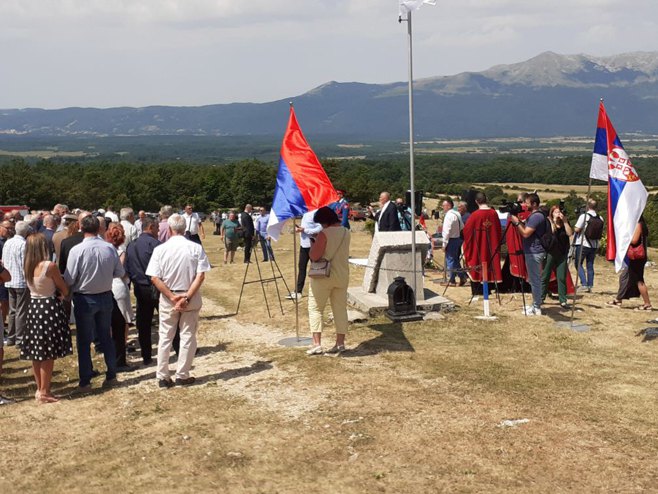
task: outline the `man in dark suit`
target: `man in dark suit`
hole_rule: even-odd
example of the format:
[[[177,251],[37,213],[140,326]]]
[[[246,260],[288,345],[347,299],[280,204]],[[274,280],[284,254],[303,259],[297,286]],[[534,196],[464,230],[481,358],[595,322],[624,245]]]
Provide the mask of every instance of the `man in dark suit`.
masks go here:
[[[242,229],[244,241],[244,263],[249,263],[250,261],[253,240],[255,233],[255,229],[253,219],[251,215],[253,209],[251,205],[247,204],[244,211],[240,213],[239,220]]]
[[[159,292],[153,292],[151,278],[146,276],[145,272],[154,250],[160,243],[158,239],[159,224],[156,219],[145,216],[142,222],[142,233],[136,240],[128,245],[125,263],[125,269],[133,284],[136,301],[136,323],[142,358],[144,365],[150,365],[152,361],[152,344],[151,325],[154,312],[159,302]]]
[[[62,240],[60,250],[60,254],[58,260],[58,265],[59,269],[62,274],[65,272],[70,251],[73,247],[79,244],[83,241],[84,237],[83,233],[79,231],[73,235]],[[79,224],[85,216],[86,217],[91,215],[91,212],[84,211],[79,214],[78,219]]]
[[[379,198],[379,202],[381,207],[378,213],[376,215],[370,206],[370,211],[376,222],[377,226],[376,231],[401,231],[400,221],[395,203],[391,202],[389,192],[382,192]]]

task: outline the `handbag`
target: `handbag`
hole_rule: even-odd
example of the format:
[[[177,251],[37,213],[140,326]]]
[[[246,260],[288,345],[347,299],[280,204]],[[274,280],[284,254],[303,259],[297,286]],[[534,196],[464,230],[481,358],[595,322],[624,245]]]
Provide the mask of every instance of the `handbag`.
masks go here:
[[[331,262],[328,260],[323,258],[316,261],[311,261],[311,263],[308,275],[311,278],[322,278],[330,276]]]
[[[630,244],[627,253],[627,257],[631,260],[645,260],[647,257],[643,239],[637,245],[633,246],[634,245]]]
[[[347,233],[347,229],[345,229],[344,234],[339,245],[330,259],[322,258],[316,261],[311,261],[311,265],[308,274],[309,278],[325,278],[330,277],[331,265],[331,261],[341,246]]]

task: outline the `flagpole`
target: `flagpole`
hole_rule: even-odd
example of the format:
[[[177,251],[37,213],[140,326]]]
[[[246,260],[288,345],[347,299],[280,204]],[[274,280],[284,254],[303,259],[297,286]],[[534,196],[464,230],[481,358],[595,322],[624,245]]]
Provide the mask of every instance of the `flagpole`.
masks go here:
[[[412,239],[411,244],[411,248],[413,271],[413,288],[416,300],[418,300],[418,294],[416,293],[417,283],[416,249],[415,226],[415,187],[414,152],[414,136],[413,95],[413,55],[412,32],[412,16],[411,11],[408,11],[406,20],[407,24],[408,40],[408,88],[409,110],[409,145],[410,167],[411,222],[411,233]],[[403,20],[400,15],[399,22]]]
[[[582,259],[582,255],[584,247],[583,242],[586,228],[588,223],[589,217],[585,216],[584,224],[580,233],[581,237],[581,244],[576,261],[576,281],[574,285],[574,293],[572,303],[570,326],[573,327],[574,316],[577,299],[577,291],[580,278],[579,272],[581,268]],[[588,204],[591,195],[592,180],[591,171],[591,166],[590,171],[588,185],[586,196],[585,213],[587,216]],[[600,103],[603,103],[604,98],[600,98]],[[575,222],[578,223],[578,217]]]

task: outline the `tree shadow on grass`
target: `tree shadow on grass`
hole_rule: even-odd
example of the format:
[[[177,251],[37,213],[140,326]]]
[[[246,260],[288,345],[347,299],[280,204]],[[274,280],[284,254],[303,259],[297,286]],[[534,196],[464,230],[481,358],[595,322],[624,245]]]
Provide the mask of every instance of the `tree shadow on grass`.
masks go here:
[[[382,352],[415,352],[415,350],[404,334],[402,323],[392,323],[379,324],[369,325],[371,329],[381,332],[381,334],[373,339],[362,342],[355,348],[345,351],[341,356],[346,358],[355,357],[359,357],[378,354]]]

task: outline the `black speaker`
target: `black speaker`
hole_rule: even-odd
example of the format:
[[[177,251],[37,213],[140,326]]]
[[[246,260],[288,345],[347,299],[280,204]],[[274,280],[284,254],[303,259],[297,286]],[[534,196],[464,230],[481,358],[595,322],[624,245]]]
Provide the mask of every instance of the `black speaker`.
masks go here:
[[[415,215],[419,217],[422,213],[423,191],[416,190],[414,196],[415,194]],[[407,189],[405,196],[405,204],[409,207],[411,207],[411,191]]]
[[[472,213],[478,209],[478,205],[475,201],[475,197],[478,191],[473,189],[469,189],[464,191],[462,195],[462,200],[467,203],[467,208],[468,212]]]

